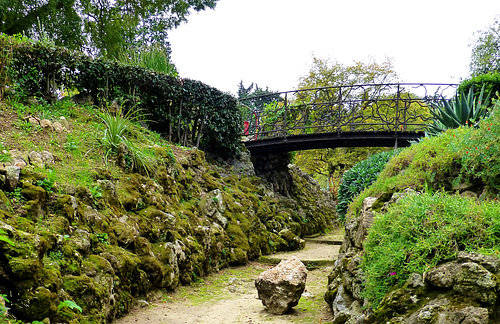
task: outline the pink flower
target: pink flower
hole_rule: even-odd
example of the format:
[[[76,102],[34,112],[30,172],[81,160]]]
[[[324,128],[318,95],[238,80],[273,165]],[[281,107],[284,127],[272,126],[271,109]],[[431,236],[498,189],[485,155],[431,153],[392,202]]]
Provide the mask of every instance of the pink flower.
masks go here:
[[[390,273],[388,274],[392,276],[396,275],[396,272],[392,272]]]

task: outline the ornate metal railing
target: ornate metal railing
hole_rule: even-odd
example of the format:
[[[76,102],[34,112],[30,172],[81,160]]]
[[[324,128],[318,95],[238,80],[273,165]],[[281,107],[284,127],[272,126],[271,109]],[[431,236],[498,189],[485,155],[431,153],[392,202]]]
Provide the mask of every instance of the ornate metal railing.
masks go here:
[[[424,131],[431,116],[429,109],[430,103],[439,101],[442,97],[449,98],[455,94],[457,85],[453,84],[434,84],[397,83],[393,84],[377,84],[355,85],[328,87],[290,91],[255,97],[250,97],[239,101],[247,112],[244,117],[245,123],[244,136],[247,141],[307,134],[353,132],[361,131],[384,132],[415,132]]]

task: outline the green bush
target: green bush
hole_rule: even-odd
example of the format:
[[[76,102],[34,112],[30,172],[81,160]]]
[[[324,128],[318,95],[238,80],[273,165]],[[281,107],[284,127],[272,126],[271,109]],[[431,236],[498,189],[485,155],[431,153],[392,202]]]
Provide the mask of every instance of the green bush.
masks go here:
[[[486,74],[477,76],[470,79],[465,80],[461,82],[457,90],[458,93],[463,92],[467,94],[470,89],[474,88],[474,96],[478,97],[483,86],[485,87],[485,94],[491,96],[491,98],[498,98],[497,92],[500,93],[500,73],[496,72]]]
[[[30,97],[42,98],[47,101],[55,101],[60,90],[78,91],[80,96],[89,97],[97,104],[102,105],[117,100],[129,104],[127,108],[136,107],[147,113],[149,118],[148,126],[153,130],[163,135],[170,141],[184,145],[198,146],[223,156],[234,156],[239,154],[241,129],[243,124],[235,97],[198,81],[178,78],[143,67],[101,59],[93,59],[80,53],[61,48],[49,46],[39,43],[25,42],[17,43],[11,38],[2,37],[0,41],[0,48],[8,48],[8,53],[2,55],[11,57],[7,72],[0,72],[8,75],[15,97],[23,99]]]
[[[353,166],[351,169],[344,173],[339,188],[338,193],[336,210],[340,221],[344,223],[348,207],[354,197],[356,196],[373,183],[391,157],[398,153],[400,150],[392,150],[375,154]]]
[[[353,199],[353,202],[349,205],[348,214],[357,215],[361,208],[363,200],[367,197],[376,197],[384,193],[402,191],[408,188],[419,190],[430,189],[431,191],[446,190],[452,190],[454,182],[459,176],[461,168],[461,153],[456,150],[451,150],[450,147],[457,144],[471,132],[476,128],[468,127],[461,127],[457,129],[452,129],[445,132],[438,136],[424,138],[423,140],[404,149],[387,163],[384,170],[381,172],[374,183],[359,195]]]
[[[482,121],[477,129],[469,132],[464,136],[458,137],[456,145],[450,145],[450,149],[461,155],[462,172],[461,174],[464,180],[471,182],[481,182],[487,185],[496,192],[500,192],[500,142],[499,138],[500,134],[500,101],[497,101],[493,110],[490,116]]]
[[[385,214],[376,214],[375,220],[364,243],[365,251],[362,261],[361,266],[365,274],[365,289],[364,294],[373,308],[377,307],[386,293],[394,287],[402,285],[408,278],[411,273],[422,273],[442,262],[454,259],[459,251],[477,252],[496,255],[500,255],[500,205],[492,201],[479,202],[474,199],[457,197],[441,193],[431,194],[425,193],[420,195],[414,194],[409,194],[394,205]]]

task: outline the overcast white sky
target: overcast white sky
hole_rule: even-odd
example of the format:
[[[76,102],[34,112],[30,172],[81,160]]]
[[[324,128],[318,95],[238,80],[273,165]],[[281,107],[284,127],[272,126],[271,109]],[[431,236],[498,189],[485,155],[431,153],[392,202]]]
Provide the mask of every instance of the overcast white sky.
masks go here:
[[[368,61],[370,57],[381,63],[387,57],[391,58],[402,82],[439,83],[457,82],[467,77],[474,32],[492,26],[495,17],[500,15],[500,0],[421,0],[417,1],[397,0],[219,0],[215,9],[192,14],[186,23],[171,32],[169,38],[172,48],[172,58],[182,77],[198,80],[222,90],[235,94],[241,79],[247,87],[254,81],[261,87],[269,86],[272,91],[284,91],[296,89],[299,77],[305,75],[311,65],[313,56],[333,59],[345,64],[350,64],[354,61]]]

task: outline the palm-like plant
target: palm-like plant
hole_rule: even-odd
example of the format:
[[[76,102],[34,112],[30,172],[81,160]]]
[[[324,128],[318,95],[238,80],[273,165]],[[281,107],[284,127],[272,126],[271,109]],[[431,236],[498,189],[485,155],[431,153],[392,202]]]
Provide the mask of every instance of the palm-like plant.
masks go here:
[[[478,98],[475,98],[472,86],[466,96],[462,91],[460,94],[449,100],[442,98],[440,104],[431,104],[430,112],[431,112],[433,118],[432,122],[427,128],[427,135],[434,136],[450,128],[456,128],[467,125],[476,127],[481,119],[488,116],[489,113],[487,109],[489,101],[489,93],[483,102],[484,90],[484,85]]]
[[[105,151],[104,158],[106,162],[110,155],[117,155],[120,149],[122,144],[130,156],[133,162],[133,167],[144,171],[148,174],[156,168],[156,161],[150,156],[140,149],[128,138],[131,134],[132,124],[145,116],[135,113],[131,110],[124,114],[122,108],[118,107],[116,112],[102,112],[97,114],[105,125],[105,129],[102,138],[98,139],[99,146]]]

